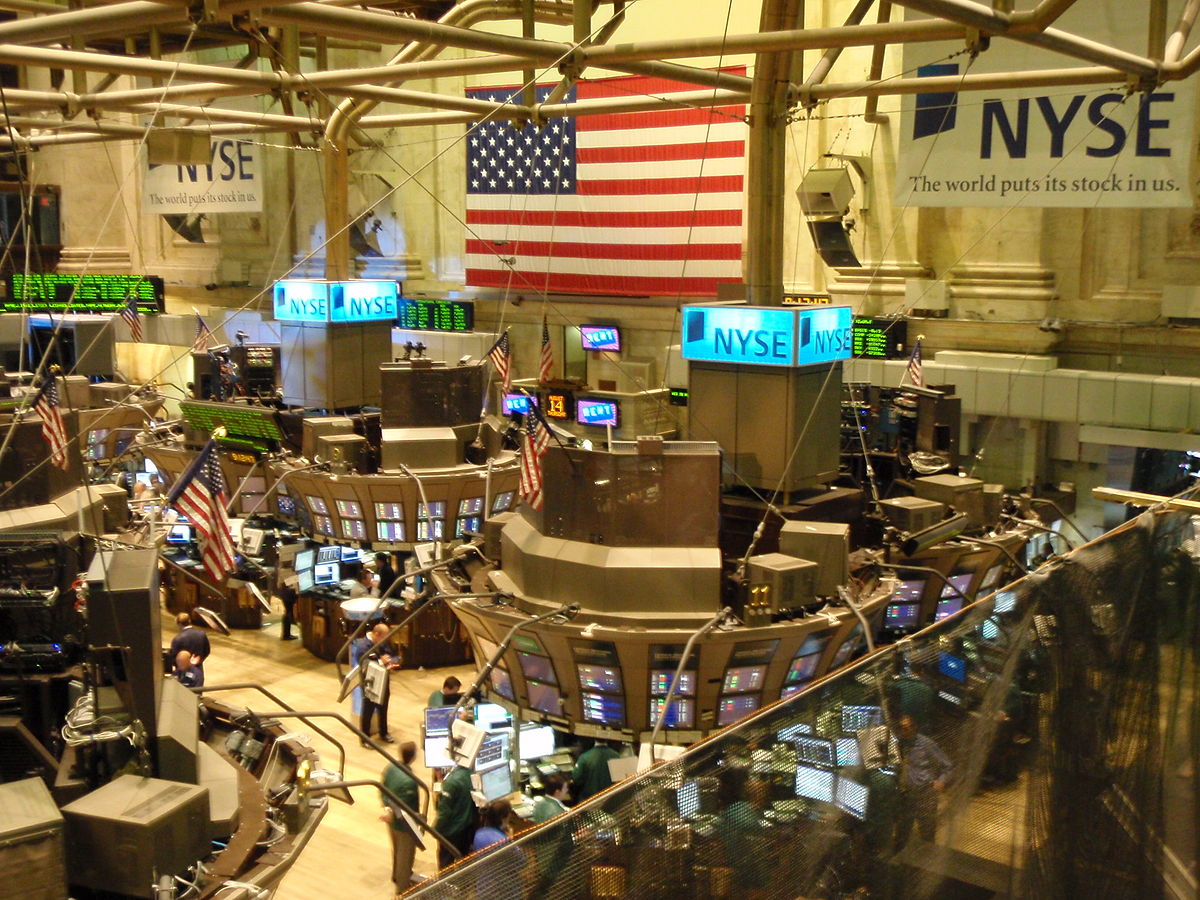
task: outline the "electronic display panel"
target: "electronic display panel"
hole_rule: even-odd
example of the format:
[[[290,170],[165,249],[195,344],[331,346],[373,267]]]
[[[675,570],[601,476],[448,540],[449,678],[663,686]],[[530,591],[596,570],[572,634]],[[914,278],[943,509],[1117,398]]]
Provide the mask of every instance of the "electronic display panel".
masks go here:
[[[502,764],[506,767],[509,759],[508,746],[510,736],[506,733],[493,733],[484,739],[474,762],[475,771],[483,771]]]
[[[543,395],[542,409],[547,418],[570,419],[574,412],[574,395],[564,392],[548,392]]]
[[[820,653],[799,657],[793,660],[788,671],[785,682],[791,684],[806,681],[811,679],[820,660]]]
[[[857,359],[895,359],[904,358],[910,351],[906,351],[907,339],[907,323],[904,319],[854,316],[852,323],[852,354]]]
[[[920,603],[892,603],[886,608],[884,622],[886,626],[897,628],[906,628],[915,627],[919,624],[920,608]]]
[[[938,601],[934,617],[934,621],[940,621],[959,612],[963,607],[963,598],[955,596],[942,599]]]
[[[427,737],[424,741],[424,748],[425,764],[427,768],[452,768],[455,764],[449,754],[448,739],[446,735],[435,737]]]
[[[582,425],[618,427],[619,422],[619,405],[617,401],[599,400],[592,398],[578,398],[576,402],[576,421]]]
[[[883,724],[883,712],[881,706],[851,705],[843,705],[841,712],[841,730],[845,733],[851,734],[872,726]]]
[[[295,504],[293,498],[284,494],[279,494],[277,497],[277,508],[280,515],[286,517],[294,517],[296,513]]]
[[[316,563],[331,563],[340,562],[342,557],[342,548],[337,545],[328,545],[317,548]]]
[[[817,634],[811,634],[807,636],[796,654],[797,657],[820,653],[825,647],[831,635],[830,631]]]
[[[367,541],[366,532],[364,520],[359,519],[342,519],[342,537],[348,540]]]
[[[553,755],[556,751],[555,730],[549,726],[524,726],[520,732],[520,757],[522,761],[534,760]]]
[[[650,674],[650,690],[651,696],[666,696],[675,673],[673,670],[661,669],[663,670],[653,670]],[[676,691],[677,696],[692,696],[695,688],[695,672],[685,671],[680,674],[680,678]]]
[[[189,544],[192,540],[192,527],[188,524],[173,524],[167,534],[166,539],[167,544]]]
[[[765,678],[766,666],[746,666],[727,669],[723,680],[722,689],[723,694],[741,693],[760,689]]]
[[[681,698],[672,701],[663,727],[670,728],[689,728],[694,727],[695,715],[695,707],[693,699]],[[656,697],[651,699],[650,716],[650,723],[651,727],[657,724],[658,720],[662,713],[665,697]]]
[[[398,303],[396,326],[405,330],[468,333],[474,330],[474,304],[468,301],[441,299],[401,298]]]
[[[847,767],[860,766],[862,762],[857,740],[853,737],[840,737],[835,740],[836,758],[836,764],[840,767]]]
[[[403,504],[399,502],[375,502],[376,519],[400,520],[404,519]]]
[[[318,496],[306,495],[305,498],[310,509],[315,514],[324,515],[328,515],[328,510],[326,505],[324,499]]]
[[[701,807],[701,795],[699,783],[695,780],[684,782],[676,791],[676,802],[680,817],[687,819],[699,814]]]
[[[997,585],[1004,568],[1003,562],[988,568],[981,581],[980,590],[991,589]]]
[[[805,765],[801,765],[796,768],[795,783],[795,792],[796,796],[823,802],[833,803],[834,797],[835,773],[831,770],[826,770]]]
[[[579,326],[582,350],[619,352],[621,349],[621,337],[619,327],[608,325],[585,324]]]
[[[302,570],[297,573],[297,590],[302,593],[312,590],[315,585],[313,570],[311,568]]]
[[[316,559],[315,549],[310,548],[298,551],[294,561],[294,569],[297,571],[312,569]]]
[[[1002,614],[1011,612],[1015,610],[1017,606],[1017,594],[1012,591],[1001,591],[996,593],[994,601],[993,612],[997,614]]]
[[[469,534],[479,534],[482,524],[482,516],[477,515],[463,517],[456,520],[455,537],[463,537]]]
[[[491,688],[506,699],[515,700],[515,695],[509,674],[505,669],[495,667],[490,674],[490,680]]]
[[[966,664],[965,660],[959,657],[944,652],[939,654],[938,667],[939,673],[959,683],[965,683],[966,679]]]
[[[497,494],[493,500],[491,512],[496,513],[506,511],[512,504],[515,493],[514,491],[505,491]]]
[[[759,708],[760,698],[758,694],[747,694],[742,696],[722,698],[719,702],[717,719],[720,726],[730,725]]]
[[[451,706],[433,707],[424,709],[424,717],[425,733],[427,737],[448,735],[451,717],[455,707]]]
[[[436,518],[432,520],[432,529],[430,526],[430,521],[422,519],[417,521],[417,533],[419,541],[438,540],[444,538],[444,519],[440,518]]]
[[[518,651],[516,654],[525,678],[552,684],[558,684],[552,664],[549,658]]]
[[[537,397],[521,393],[505,393],[503,399],[503,411],[504,415],[509,416],[516,414],[524,414],[530,411],[530,404],[537,405]]]
[[[923,597],[926,585],[926,580],[906,580],[898,582],[893,591],[891,600],[895,603],[919,603]]]
[[[623,699],[619,697],[605,694],[585,692],[581,694],[584,721],[621,728],[624,724],[625,716]]]
[[[798,737],[811,734],[813,730],[812,726],[807,723],[798,723],[784,727],[777,732],[777,738],[780,742],[789,743],[797,739]]]
[[[954,597],[960,598],[966,595],[974,573],[962,573],[949,576],[947,579],[947,584],[943,585],[941,592],[941,597],[945,598]]]
[[[851,779],[839,776],[836,785],[834,802],[841,810],[861,820],[865,818],[869,793],[868,788]]]
[[[433,518],[440,518],[445,516],[445,501],[433,501],[429,503],[429,509]],[[427,517],[426,508],[424,502],[418,502],[417,517],[422,519]]]
[[[263,495],[261,494],[242,493],[238,499],[238,507],[240,514],[244,517],[248,517],[256,514],[263,508],[264,504],[262,503]]]
[[[472,707],[473,721],[478,727],[488,731],[506,727],[511,723],[511,716],[506,708],[498,704],[492,703],[480,703]]]
[[[527,686],[530,707],[545,713],[555,715],[561,714],[560,694],[557,686],[528,681]]]
[[[241,552],[250,556],[257,556],[261,553],[262,547],[265,537],[265,532],[260,529],[244,527],[241,533]]]
[[[0,301],[0,312],[23,312],[119,313],[124,308],[130,296],[135,296],[138,313],[153,315],[164,311],[164,281],[161,277],[125,274],[85,273],[30,273],[6,274],[7,291]]]
[[[314,566],[313,571],[314,582],[321,585],[337,583],[340,579],[340,565],[337,563],[319,563]]]
[[[356,501],[339,499],[335,501],[335,505],[338,515],[343,517],[358,518],[362,517],[361,505]]]
[[[492,768],[480,774],[480,791],[489,803],[510,795],[514,789],[512,775],[509,765],[503,764]]]
[[[803,762],[822,767],[833,768],[835,759],[833,742],[824,738],[809,736],[797,736],[790,742],[795,746],[797,753],[797,759]]]
[[[480,515],[483,511],[483,496],[478,497],[461,499],[458,506],[458,516],[473,516]]]
[[[620,693],[622,689],[620,671],[614,668],[595,665],[577,664],[578,675],[581,686],[586,689],[616,693]]]
[[[393,521],[378,521],[376,522],[378,540],[382,542],[405,542],[405,530],[403,522]]]

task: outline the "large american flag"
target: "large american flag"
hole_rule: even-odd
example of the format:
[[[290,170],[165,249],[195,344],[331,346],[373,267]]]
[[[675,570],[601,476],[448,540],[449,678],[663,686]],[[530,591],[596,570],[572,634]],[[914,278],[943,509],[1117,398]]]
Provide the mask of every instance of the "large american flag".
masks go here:
[[[542,458],[548,450],[550,443],[550,436],[548,428],[534,411],[532,402],[525,416],[525,432],[521,447],[520,456],[519,493],[522,500],[535,509],[541,509],[543,504]]]
[[[685,108],[552,119],[540,130],[530,125],[518,131],[499,119],[473,126],[467,138],[467,285],[554,292],[686,296],[715,296],[719,282],[740,282],[745,128],[743,105],[710,109]],[[669,80],[632,76],[579,82],[566,100],[666,95],[696,88]],[[513,88],[468,91],[471,98],[502,102],[513,96]],[[538,100],[544,99],[550,87],[538,87]]]
[[[197,533],[203,567],[212,580],[219,583],[236,568],[235,554],[226,509],[226,489],[217,454],[215,441],[210,439],[167,494],[166,501],[187,518]]]
[[[70,467],[67,452],[69,444],[60,408],[60,400],[56,378],[49,374],[43,381],[34,403],[33,408],[42,420],[42,434],[50,449],[50,460],[52,464],[64,470]]]
[[[143,334],[140,313],[137,304],[137,298],[131,295],[127,300],[119,315],[127,324],[133,341],[138,343],[143,342]]]

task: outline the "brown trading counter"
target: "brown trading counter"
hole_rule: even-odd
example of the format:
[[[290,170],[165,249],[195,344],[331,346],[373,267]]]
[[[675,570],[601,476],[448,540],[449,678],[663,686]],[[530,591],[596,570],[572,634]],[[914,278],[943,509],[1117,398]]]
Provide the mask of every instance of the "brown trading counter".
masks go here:
[[[215,591],[201,584],[185,572],[182,565],[165,559],[160,576],[165,605],[171,613],[190,612],[197,606],[204,606],[218,613],[229,628],[258,629],[262,627],[263,610],[256,597],[248,588],[245,581],[231,577],[220,591]]]

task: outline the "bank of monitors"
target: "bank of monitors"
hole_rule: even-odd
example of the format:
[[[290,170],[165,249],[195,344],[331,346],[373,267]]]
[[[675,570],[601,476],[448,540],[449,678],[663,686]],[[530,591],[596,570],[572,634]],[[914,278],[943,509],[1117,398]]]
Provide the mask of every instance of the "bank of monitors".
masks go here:
[[[337,563],[317,563],[313,568],[313,577],[315,584],[322,585],[336,584],[340,579],[340,565]]]
[[[883,723],[883,712],[881,706],[857,705],[843,705],[841,712],[841,724],[842,732],[846,734],[853,734],[863,729]]]
[[[795,792],[796,796],[822,802],[833,803],[836,777],[834,771],[807,765],[800,765],[796,767],[795,782]]]

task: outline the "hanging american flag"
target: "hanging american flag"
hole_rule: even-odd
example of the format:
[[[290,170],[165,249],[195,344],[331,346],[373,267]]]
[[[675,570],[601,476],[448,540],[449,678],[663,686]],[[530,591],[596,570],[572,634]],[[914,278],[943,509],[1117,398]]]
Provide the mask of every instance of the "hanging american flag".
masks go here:
[[[197,329],[192,348],[194,352],[204,353],[208,351],[212,333],[200,314],[196,312],[196,317]]]
[[[54,376],[47,376],[43,381],[33,406],[34,411],[42,418],[42,434],[50,449],[50,462],[64,471],[70,467],[67,451],[69,445],[61,412],[57,380]]]
[[[133,341],[138,343],[143,342],[143,335],[140,312],[137,305],[137,298],[131,294],[119,314],[128,326]]]
[[[522,500],[535,509],[542,509],[543,503],[542,458],[550,446],[550,436],[548,428],[533,411],[532,403],[525,417],[525,432],[521,447],[520,458],[519,492]]]
[[[913,386],[919,387],[923,387],[923,381],[922,364],[920,352],[920,338],[915,343],[906,368],[906,374]]]
[[[546,317],[544,315],[542,325],[540,360],[539,382],[544,383],[549,382],[553,377],[554,364],[553,353]]]
[[[210,439],[167,494],[166,502],[188,518],[198,537],[203,567],[212,580],[219,583],[237,567],[226,509],[227,500],[224,480],[217,455],[215,441]]]
[[[511,387],[511,364],[510,343],[508,333],[506,330],[488,352],[487,356],[491,360],[502,383],[503,391],[509,391]]]
[[[501,117],[473,126],[467,139],[467,285],[568,292],[630,295],[713,296],[719,283],[741,281],[745,108],[739,105],[711,109],[682,108],[550,119],[540,130],[531,125],[515,131]],[[568,93],[567,102],[606,98],[661,97],[697,88],[665,79],[633,76],[580,82]],[[514,95],[512,88],[468,91],[470,98],[504,102]],[[551,87],[538,87],[538,101],[544,100]]]

